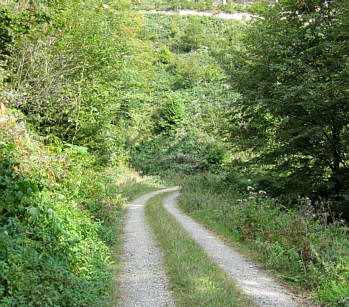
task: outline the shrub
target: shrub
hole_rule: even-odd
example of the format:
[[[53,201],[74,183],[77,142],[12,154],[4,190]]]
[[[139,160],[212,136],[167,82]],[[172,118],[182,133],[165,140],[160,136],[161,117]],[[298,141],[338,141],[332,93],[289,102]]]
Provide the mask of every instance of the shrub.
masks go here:
[[[188,52],[199,49],[203,41],[203,37],[204,29],[202,24],[199,18],[192,18],[190,23],[185,24],[184,28],[180,31],[173,41],[172,44],[172,48],[176,50],[183,52]]]
[[[184,103],[180,96],[174,93],[167,97],[164,106],[160,109],[159,116],[156,123],[156,129],[157,133],[165,133],[170,134],[174,132],[179,126],[183,119],[185,115],[185,110]]]
[[[203,150],[204,156],[202,160],[201,161],[201,168],[206,169],[204,170],[217,168],[221,167],[225,158],[227,153],[227,149],[226,148],[223,144],[215,143],[211,142],[213,143],[207,143],[204,148]]]
[[[115,244],[115,230],[123,200],[117,193],[110,177],[92,169],[92,157],[85,148],[72,145],[62,147],[47,147],[30,136],[25,129],[24,120],[17,122],[12,119],[14,115],[4,116],[0,116],[0,306],[72,306],[103,305],[111,284],[111,250],[109,245]]]
[[[168,64],[170,63],[172,58],[172,54],[170,50],[168,50],[166,46],[164,46],[160,48],[158,55],[160,62],[164,64]]]

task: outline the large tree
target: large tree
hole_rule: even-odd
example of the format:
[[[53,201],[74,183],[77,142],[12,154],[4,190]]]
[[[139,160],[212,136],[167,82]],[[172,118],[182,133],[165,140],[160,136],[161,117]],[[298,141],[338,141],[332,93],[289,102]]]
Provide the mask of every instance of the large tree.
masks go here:
[[[312,0],[285,0],[268,8],[263,16],[258,17],[250,26],[244,38],[245,48],[235,59],[232,74],[238,89],[242,95],[238,128],[245,144],[252,145],[259,151],[259,163],[268,164],[271,171],[277,174],[279,191],[293,188],[295,193],[301,194],[330,196],[343,202],[349,190],[349,170],[348,166],[349,156],[349,57],[348,2],[339,0],[334,1]],[[249,137],[246,142],[246,133]]]

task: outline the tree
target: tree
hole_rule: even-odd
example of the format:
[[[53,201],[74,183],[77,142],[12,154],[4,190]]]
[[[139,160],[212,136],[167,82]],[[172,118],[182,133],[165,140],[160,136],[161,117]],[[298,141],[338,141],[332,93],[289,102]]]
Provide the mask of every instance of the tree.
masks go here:
[[[0,97],[12,108],[18,108],[25,116],[27,122],[49,142],[59,140],[64,142],[86,147],[95,153],[98,163],[119,162],[123,148],[122,141],[126,134],[122,129],[127,126],[122,122],[122,103],[127,94],[148,87],[147,75],[153,70],[151,63],[153,56],[147,43],[141,38],[140,31],[144,19],[135,12],[131,17],[127,2],[118,2],[108,5],[102,1],[49,0],[51,1],[19,1],[9,1],[8,10],[0,9],[0,40],[0,67],[5,48],[1,45],[12,39],[7,57],[8,75],[4,89],[0,93]]]
[[[345,1],[301,0],[284,0],[277,4],[269,7],[262,18],[257,18],[249,28],[244,39],[246,49],[236,55],[233,74],[236,86],[242,94],[240,109],[240,121],[236,127],[242,137],[249,136],[249,141],[243,142],[263,153],[258,158],[259,163],[264,162],[277,174],[279,185],[283,181],[283,188],[288,189],[294,188],[295,193],[300,194],[330,196],[337,200],[344,200],[349,191],[348,175],[349,123],[349,51],[348,5]],[[279,193],[286,190],[279,189]]]
[[[178,127],[182,121],[185,115],[185,110],[184,103],[180,96],[176,94],[172,94],[168,96],[164,105],[160,110],[160,112],[156,121],[156,125],[155,129],[157,133],[162,133],[169,134],[173,133]]]

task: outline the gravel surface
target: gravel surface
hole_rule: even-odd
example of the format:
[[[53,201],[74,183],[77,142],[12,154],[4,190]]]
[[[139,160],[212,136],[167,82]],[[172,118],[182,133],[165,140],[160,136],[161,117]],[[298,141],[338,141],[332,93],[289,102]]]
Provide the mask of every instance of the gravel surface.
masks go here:
[[[137,306],[148,307],[165,306],[175,306],[175,301],[169,287],[169,283],[162,267],[162,256],[155,244],[153,240],[151,231],[145,220],[144,206],[149,199],[158,194],[178,190],[176,187],[153,192],[145,195],[135,200],[128,208],[126,215],[123,239],[124,241],[122,261],[123,259],[123,268],[119,277],[119,291],[120,293],[117,306],[128,307]]]
[[[200,16],[215,17],[225,19],[231,19],[243,21],[247,21],[251,19],[251,14],[247,13],[243,13],[239,12],[235,13],[215,12],[207,11],[200,11],[184,9],[180,9],[182,10],[175,11],[147,10],[142,10],[139,12],[143,13],[154,14],[173,15],[177,15],[181,16],[190,15]]]
[[[245,258],[239,253],[227,246],[211,232],[196,222],[181,211],[177,204],[177,199],[180,193],[174,193],[163,201],[166,208],[177,220],[196,242],[202,246],[211,259],[217,263],[243,290],[247,295],[254,299],[258,306],[269,307],[288,307],[299,306],[289,293],[268,275]]]

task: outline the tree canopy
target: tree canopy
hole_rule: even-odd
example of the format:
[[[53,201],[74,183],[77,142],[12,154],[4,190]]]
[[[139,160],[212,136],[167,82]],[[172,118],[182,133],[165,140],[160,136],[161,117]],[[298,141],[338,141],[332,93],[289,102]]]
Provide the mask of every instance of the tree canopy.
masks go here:
[[[313,1],[285,0],[265,11],[264,16],[258,17],[248,30],[244,39],[245,47],[234,59],[232,75],[238,90],[242,93],[241,104],[237,114],[241,114],[235,122],[235,128],[244,139],[245,144],[263,152],[257,159],[258,163],[265,163],[277,176],[278,183],[274,186],[279,192],[286,188],[309,195],[332,196],[337,200],[346,198],[348,193],[345,182],[349,172],[348,164],[349,134],[349,117],[348,34],[348,5],[343,1]]]

